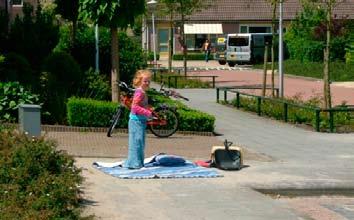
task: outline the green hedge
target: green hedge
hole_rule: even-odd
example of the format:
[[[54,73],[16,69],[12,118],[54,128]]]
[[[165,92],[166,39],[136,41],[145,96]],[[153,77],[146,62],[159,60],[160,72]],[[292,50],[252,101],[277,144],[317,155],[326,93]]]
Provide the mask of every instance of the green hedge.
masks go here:
[[[117,108],[117,104],[111,102],[105,101],[101,101],[83,98],[72,97],[68,99],[67,106],[67,117],[69,125],[73,126],[94,127],[107,127],[110,125],[110,121]],[[127,111],[126,111],[122,121],[119,122],[119,127],[127,127]]]
[[[204,113],[200,111],[189,109],[190,110],[179,109],[181,110],[177,110],[179,117],[180,122],[179,126],[179,130],[184,131],[201,131],[199,132],[207,131],[211,132],[215,130],[214,129],[215,117],[211,115]]]
[[[152,52],[147,52],[146,56],[147,54],[147,60],[150,61],[154,61],[154,53]],[[159,60],[160,58],[160,54],[158,53],[156,53],[156,60]]]
[[[204,60],[205,58],[205,57],[204,53],[188,53],[187,56],[187,60]],[[183,54],[174,54],[173,56],[173,60],[183,60]],[[212,52],[209,56],[209,60],[213,60],[213,57]]]
[[[68,123],[72,126],[95,127],[108,127],[110,123],[112,116],[116,110],[117,104],[111,102],[72,97],[68,100],[67,107],[67,113]],[[159,102],[163,102],[168,104],[176,106],[180,124],[179,125],[179,131],[189,131],[212,132],[214,129],[215,117],[211,115],[195,110],[189,108],[185,106],[179,102],[176,103],[170,100],[165,102],[163,98],[159,98]],[[126,109],[122,119],[119,123],[118,127],[123,128],[127,128],[128,116],[129,112]]]

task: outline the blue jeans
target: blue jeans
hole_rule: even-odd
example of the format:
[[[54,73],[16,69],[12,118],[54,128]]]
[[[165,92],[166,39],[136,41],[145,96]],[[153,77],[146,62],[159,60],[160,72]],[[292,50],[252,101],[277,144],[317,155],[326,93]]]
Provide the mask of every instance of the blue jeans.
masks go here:
[[[209,57],[210,53],[209,49],[208,51],[207,49],[205,52],[205,61],[208,62]]]
[[[146,120],[136,120],[130,119],[129,122],[128,126],[129,132],[129,142],[128,157],[126,161],[124,163],[123,167],[134,169],[138,169],[144,166],[144,158],[145,142],[145,138]]]

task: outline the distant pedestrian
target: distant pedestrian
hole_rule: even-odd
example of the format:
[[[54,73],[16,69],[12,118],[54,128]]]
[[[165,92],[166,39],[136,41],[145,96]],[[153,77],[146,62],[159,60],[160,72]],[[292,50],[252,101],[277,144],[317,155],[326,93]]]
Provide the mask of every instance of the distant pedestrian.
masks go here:
[[[211,44],[209,40],[207,38],[202,47],[203,52],[204,50],[205,56],[205,61],[208,62],[209,57],[211,50]]]
[[[129,117],[128,132],[129,130],[129,142],[128,157],[123,166],[124,167],[132,169],[138,169],[144,166],[145,137],[145,133],[147,120],[152,115],[152,111],[148,107],[148,99],[146,93],[150,85],[151,76],[151,72],[147,70],[138,70],[135,75],[133,81],[133,85],[136,89],[134,94]]]

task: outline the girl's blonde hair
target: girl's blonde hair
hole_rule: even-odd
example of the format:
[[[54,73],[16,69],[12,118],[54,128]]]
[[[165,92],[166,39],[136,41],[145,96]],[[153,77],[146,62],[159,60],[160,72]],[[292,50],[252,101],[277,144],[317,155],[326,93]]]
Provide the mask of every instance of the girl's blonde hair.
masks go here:
[[[152,75],[151,71],[147,70],[143,69],[145,70],[138,70],[135,74],[135,75],[133,79],[133,87],[137,88],[138,87],[141,85],[142,79],[143,77],[147,77],[151,78]]]

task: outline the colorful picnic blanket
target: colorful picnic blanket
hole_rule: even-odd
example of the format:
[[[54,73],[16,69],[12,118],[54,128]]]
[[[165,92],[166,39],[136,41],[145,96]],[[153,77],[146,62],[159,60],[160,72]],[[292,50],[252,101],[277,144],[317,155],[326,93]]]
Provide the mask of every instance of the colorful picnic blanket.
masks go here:
[[[122,167],[123,161],[111,163],[103,162],[93,162],[94,167],[103,172],[118,178],[127,179],[140,179],[163,178],[203,178],[218,177],[222,177],[215,168],[207,168],[198,166],[187,160],[182,160],[181,157],[172,155],[164,155],[162,158],[160,153],[144,160],[144,167],[140,169],[130,169]],[[172,159],[168,161],[169,157]],[[160,158],[161,164],[159,161]]]

